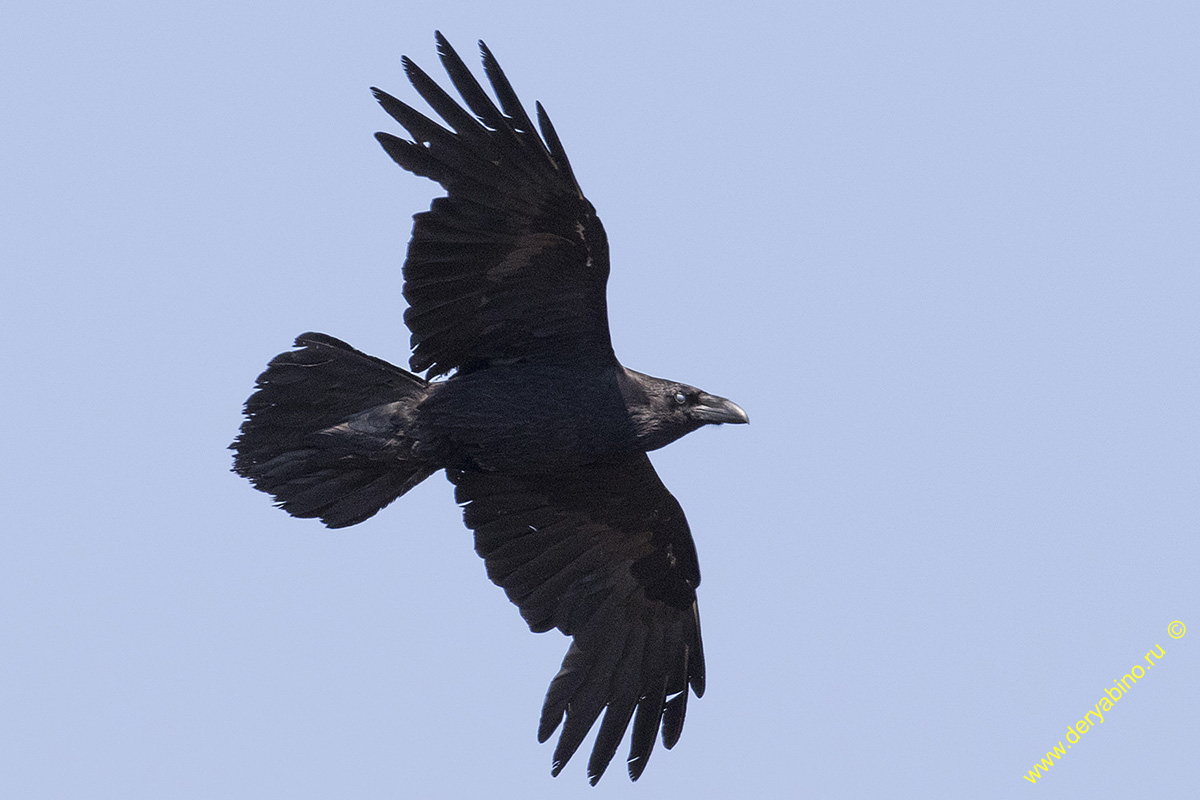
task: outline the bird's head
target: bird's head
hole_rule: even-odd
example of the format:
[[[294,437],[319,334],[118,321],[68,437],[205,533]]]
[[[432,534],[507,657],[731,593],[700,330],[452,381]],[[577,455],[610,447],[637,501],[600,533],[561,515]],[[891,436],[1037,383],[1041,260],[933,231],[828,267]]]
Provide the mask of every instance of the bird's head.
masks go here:
[[[749,419],[744,410],[728,399],[707,393],[693,386],[650,376],[625,369],[622,391],[640,443],[646,451],[660,448],[705,425],[748,423]]]

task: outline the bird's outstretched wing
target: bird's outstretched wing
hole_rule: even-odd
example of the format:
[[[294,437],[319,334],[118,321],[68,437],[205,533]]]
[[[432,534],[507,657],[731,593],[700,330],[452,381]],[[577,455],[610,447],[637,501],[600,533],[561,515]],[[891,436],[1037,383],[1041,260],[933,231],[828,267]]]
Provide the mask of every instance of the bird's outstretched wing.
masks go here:
[[[664,746],[672,748],[682,731],[689,688],[699,697],[704,692],[705,671],[695,588],[701,581],[693,541],[681,507],[659,479],[646,454],[638,453],[551,475],[522,476],[476,471],[448,471],[467,526],[475,531],[476,551],[485,559],[488,576],[504,589],[535,633],[556,627],[574,639],[544,701],[538,737],[545,742],[567,715],[553,758],[553,774],[557,775],[607,706],[587,768],[592,784],[599,780],[633,719],[628,770],[634,780],[642,774],[661,727]]]
[[[438,54],[469,113],[408,58],[402,64],[413,86],[445,123],[446,128],[383,91],[372,89],[383,108],[409,132],[412,142],[382,132],[375,135],[391,157],[405,169],[441,183],[448,196],[434,200],[429,211],[417,215],[404,269],[404,295],[410,305],[404,318],[412,334],[411,368],[433,376],[499,361],[526,360],[614,362],[608,327],[605,288],[609,270],[607,238],[591,204],[583,197],[551,122],[539,102],[537,109],[540,137],[490,50],[480,41],[484,68],[500,106],[489,97],[444,37],[437,33]]]

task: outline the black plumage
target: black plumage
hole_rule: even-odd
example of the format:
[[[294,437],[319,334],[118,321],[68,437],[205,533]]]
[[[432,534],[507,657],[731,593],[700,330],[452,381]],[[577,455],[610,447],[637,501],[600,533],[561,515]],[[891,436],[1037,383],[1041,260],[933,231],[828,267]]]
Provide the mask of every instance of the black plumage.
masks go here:
[[[465,109],[406,57],[403,67],[414,87],[448,128],[380,90],[373,90],[382,107],[407,130],[412,140],[377,133],[384,150],[403,168],[441,183],[447,193],[416,217],[404,269],[405,322],[412,332],[411,374],[322,333],[304,333],[260,375],[235,443],[234,469],[296,517],[317,517],[332,528],[360,523],[439,469],[447,472],[490,578],[504,590],[536,633],[557,628],[574,639],[545,699],[537,737],[544,742],[562,724],[552,772],[558,773],[603,713],[587,772],[593,784],[601,777],[631,723],[629,775],[639,777],[659,735],[672,748],[682,729],[689,690],[699,698],[704,692],[704,661],[695,592],[700,576],[695,547],[682,509],[657,476],[646,454],[706,424],[747,422],[746,413],[728,400],[625,368],[615,359],[609,335],[605,290],[609,270],[607,238],[593,207],[582,194],[557,135],[539,103],[536,129],[490,51],[480,42],[485,71],[499,105],[491,99],[441,34],[436,35],[440,57]]]

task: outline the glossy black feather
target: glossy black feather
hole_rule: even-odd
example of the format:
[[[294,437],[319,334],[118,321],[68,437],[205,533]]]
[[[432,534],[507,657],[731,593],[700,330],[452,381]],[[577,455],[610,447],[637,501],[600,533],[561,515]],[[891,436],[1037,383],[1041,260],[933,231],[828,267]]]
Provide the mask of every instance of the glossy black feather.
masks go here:
[[[623,368],[611,350],[605,294],[609,265],[605,230],[580,188],[556,128],[539,102],[534,124],[490,50],[479,43],[490,94],[439,32],[437,53],[462,104],[407,57],[401,62],[408,79],[437,119],[378,89],[372,90],[381,106],[408,135],[375,134],[385,151],[401,168],[438,182],[447,192],[416,216],[404,266],[405,321],[411,332],[413,374],[323,334],[303,334],[260,375],[235,443],[234,469],[295,516],[319,518],[333,528],[361,522],[435,472],[445,469],[490,579],[501,587],[535,633],[557,629],[573,640],[545,695],[537,735],[542,743],[559,731],[551,773],[558,774],[598,724],[586,771],[593,785],[604,774],[630,727],[627,771],[634,781],[642,774],[659,736],[668,749],[680,739],[689,694],[704,694],[705,669],[696,595],[701,573],[687,519],[645,455],[704,425],[748,421],[738,406],[687,385]]]
[[[384,91],[373,89],[380,104],[414,137],[411,146],[383,133],[378,138],[399,165],[442,184],[450,195],[416,218],[404,270],[404,294],[410,305],[404,319],[412,333],[412,369],[435,375],[482,367],[499,360],[561,361],[571,359],[614,362],[608,328],[605,289],[609,270],[606,234],[590,203],[582,196],[549,119],[539,107],[539,119],[550,146],[540,137],[494,58],[483,47],[486,72],[500,104],[498,109],[446,41],[439,37],[440,58],[471,112],[463,108],[414,63],[405,58],[404,68],[414,87],[448,127],[439,124]]]
[[[589,776],[598,781],[636,712],[640,719],[631,744],[630,759],[644,769],[662,718],[664,741],[673,745],[683,725],[682,705],[669,706],[671,717],[662,716],[664,690],[704,690],[703,656],[694,592],[701,579],[694,558],[665,558],[670,552],[694,553],[691,535],[678,504],[662,484],[645,454],[638,453],[548,475],[514,476],[467,470],[450,473],[467,525],[475,530],[477,550],[487,563],[489,577],[503,587],[529,621],[548,619],[575,640],[546,696],[538,737],[544,742],[567,717],[554,755],[555,773],[568,761],[602,712],[606,713],[589,762]],[[586,614],[576,613],[585,597],[597,599]],[[656,566],[652,577],[638,568],[648,564]]]
[[[279,354],[257,380],[257,389],[245,405],[246,421],[231,448],[237,451],[233,470],[249,479],[259,489],[272,495],[280,506],[295,517],[320,517],[329,527],[342,527],[362,522],[437,470],[412,454],[413,440],[406,432],[429,388],[424,380],[375,357],[360,352],[332,336],[307,332],[296,339],[297,350]]]

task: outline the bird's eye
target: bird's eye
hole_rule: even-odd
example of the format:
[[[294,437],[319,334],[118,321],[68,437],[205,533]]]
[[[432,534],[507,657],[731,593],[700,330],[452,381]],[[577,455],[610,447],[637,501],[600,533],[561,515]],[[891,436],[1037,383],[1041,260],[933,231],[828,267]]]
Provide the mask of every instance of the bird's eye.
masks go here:
[[[686,404],[687,400],[687,396],[682,392],[676,392],[674,395],[674,402],[678,405],[682,405]]]

